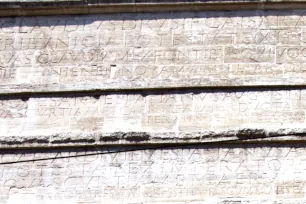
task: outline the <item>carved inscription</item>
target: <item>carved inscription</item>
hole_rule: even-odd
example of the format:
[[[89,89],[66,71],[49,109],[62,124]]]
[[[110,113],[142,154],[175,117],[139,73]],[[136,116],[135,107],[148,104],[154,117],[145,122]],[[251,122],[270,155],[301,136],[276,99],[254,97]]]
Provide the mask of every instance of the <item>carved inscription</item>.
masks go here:
[[[101,132],[134,131],[143,132],[168,131],[172,132],[181,131],[221,131],[245,128],[260,128],[273,130],[281,128],[304,128],[306,115],[306,91],[302,89],[282,90],[274,89],[270,90],[262,90],[236,91],[232,90],[224,91],[181,91],[170,94],[159,90],[153,94],[149,92],[124,94],[111,93],[91,96],[71,96],[30,98],[26,101],[18,100],[0,100],[1,106],[0,111],[0,127],[1,135],[18,135],[20,130],[25,135],[32,135],[34,130],[40,133],[49,135],[53,133],[103,131]],[[8,123],[16,128],[7,128]]]
[[[4,119],[21,118],[26,117],[27,115],[28,106],[27,103],[21,100],[0,100],[0,118]]]
[[[124,149],[107,149],[82,151],[74,150],[70,151],[28,152],[1,153],[1,162],[18,162],[14,164],[1,164],[0,169],[0,186],[2,193],[0,199],[2,203],[11,202],[19,199],[21,195],[25,203],[65,202],[96,203],[103,201],[103,203],[165,203],[174,200],[178,203],[214,203],[218,204],[241,203],[264,203],[268,204],[301,203],[305,198],[305,187],[306,179],[304,173],[306,166],[305,147],[295,145],[279,146],[255,146],[248,145],[244,146],[210,147],[176,148],[143,150],[113,153],[107,153]],[[49,160],[35,161],[44,158],[49,158]],[[25,160],[31,160],[25,163],[17,163]],[[76,157],[79,155],[86,155],[88,156]]]
[[[199,12],[119,14],[110,14],[78,16],[28,17],[4,18],[0,19],[0,91],[7,93],[13,93],[25,91],[64,91],[98,89],[172,87],[213,86],[305,85],[305,72],[306,50],[305,45],[306,39],[305,10],[296,11],[259,11]]]

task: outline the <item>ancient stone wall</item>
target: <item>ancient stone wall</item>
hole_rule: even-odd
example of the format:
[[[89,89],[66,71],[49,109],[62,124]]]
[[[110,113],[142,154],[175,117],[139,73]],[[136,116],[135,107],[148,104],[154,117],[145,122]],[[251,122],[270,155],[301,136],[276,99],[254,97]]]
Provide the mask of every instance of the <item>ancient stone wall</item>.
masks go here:
[[[163,3],[139,1],[115,3],[101,2],[90,6],[90,0],[86,8],[76,3],[80,10],[71,5],[65,9],[59,3],[57,11],[51,9],[43,14],[46,4],[32,3],[41,16],[30,16],[29,9],[22,2],[18,11],[14,5],[18,3],[0,4],[0,10],[8,7],[0,19],[0,203],[60,203],[83,204],[113,203],[144,204],[206,204],[210,203],[227,204],[234,203],[247,204],[306,204],[305,149],[306,119],[306,2],[247,1],[169,2]],[[53,14],[67,14],[71,15],[59,15],[43,16]]]
[[[300,145],[283,145],[280,149],[279,145],[210,145],[184,146],[173,148],[145,148],[137,151],[135,147],[125,148],[101,148],[82,150],[75,149],[38,151],[17,151],[1,153],[1,162],[6,164],[1,165],[1,200],[7,203],[17,203],[21,201],[25,203],[88,203],[93,204],[103,203],[154,204],[158,203],[169,204],[181,204],[185,203],[200,204],[216,203],[221,204],[237,203],[268,204],[287,204],[291,203],[298,204],[305,203],[305,176],[304,172],[306,167],[305,147]]]
[[[278,11],[269,11],[255,10],[257,11],[201,12],[119,14],[102,14],[81,16],[1,18],[0,23],[1,27],[0,32],[1,91],[5,93],[35,92],[128,89],[164,88],[189,87],[209,87],[285,85],[304,85],[306,50],[306,19],[304,10]]]

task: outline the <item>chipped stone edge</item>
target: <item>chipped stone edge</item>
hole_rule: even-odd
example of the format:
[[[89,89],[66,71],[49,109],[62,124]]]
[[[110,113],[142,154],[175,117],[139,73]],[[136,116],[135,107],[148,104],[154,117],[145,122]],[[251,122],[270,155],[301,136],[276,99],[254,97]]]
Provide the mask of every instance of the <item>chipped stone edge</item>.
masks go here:
[[[198,144],[229,143],[268,142],[287,142],[306,141],[306,129],[283,129],[273,130],[257,129],[245,128],[243,129],[215,132],[212,131],[202,132],[124,132],[98,133],[100,132],[90,133],[61,133],[44,136],[43,135],[31,136],[4,136],[0,137],[0,149],[15,148],[43,148],[87,146],[105,146],[152,145],[161,144],[165,145],[190,144],[196,143]]]
[[[181,0],[177,1],[171,0],[160,1],[150,0],[133,0],[109,1],[105,0],[101,1],[95,0],[83,0],[75,1],[77,0],[59,1],[55,0],[45,1],[14,1],[0,2],[0,16],[26,16],[49,15],[81,14],[112,13],[121,13],[160,12],[189,11],[218,10],[239,10],[262,9],[301,9],[306,8],[306,4],[305,0],[238,0],[209,0],[211,1]]]

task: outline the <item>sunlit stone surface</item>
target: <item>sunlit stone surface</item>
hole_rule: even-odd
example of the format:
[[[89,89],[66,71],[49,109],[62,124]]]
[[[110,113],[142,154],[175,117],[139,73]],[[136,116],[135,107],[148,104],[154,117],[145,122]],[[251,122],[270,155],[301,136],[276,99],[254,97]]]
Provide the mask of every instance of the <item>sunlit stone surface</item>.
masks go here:
[[[306,177],[304,173],[306,166],[305,147],[297,145],[286,145],[281,147],[271,144],[269,145],[240,145],[198,146],[130,151],[123,151],[133,149],[116,148],[86,150],[68,150],[63,152],[59,150],[6,152],[1,155],[1,162],[11,162],[49,158],[49,160],[1,165],[1,172],[0,180],[2,193],[0,198],[2,203],[15,203],[21,200],[24,204],[31,203],[113,203],[145,204],[158,203],[177,204],[190,203],[194,204],[209,203],[227,204],[232,203],[250,203],[281,204],[288,203],[300,204],[305,202],[305,189]],[[81,157],[72,157],[77,155],[90,155]]]
[[[190,87],[195,86],[204,87],[229,86],[296,85],[305,85],[306,36],[305,31],[306,22],[304,10],[278,11],[256,11],[245,11],[215,12],[209,11],[197,12],[118,14],[106,14],[62,16],[0,18],[0,29],[0,90],[7,93],[45,91],[67,91],[101,89],[132,89],[170,87]]]
[[[306,33],[306,10],[252,10],[248,11],[221,11],[100,14],[0,18],[0,203],[11,204],[53,204],[57,203],[80,204],[298,204],[305,204],[306,162],[305,138],[306,132]]]

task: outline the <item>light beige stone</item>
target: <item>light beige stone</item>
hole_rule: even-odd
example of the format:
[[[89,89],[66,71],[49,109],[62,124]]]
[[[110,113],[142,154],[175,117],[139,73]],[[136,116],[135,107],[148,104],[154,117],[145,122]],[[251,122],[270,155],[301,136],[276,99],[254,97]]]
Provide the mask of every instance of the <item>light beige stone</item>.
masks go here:
[[[287,90],[275,89],[269,90],[256,89],[252,90],[216,90],[208,91],[190,90],[175,91],[171,93],[167,91],[147,91],[128,93],[106,93],[98,95],[68,94],[59,96],[43,96],[19,99],[1,100],[0,117],[0,136],[30,136],[72,133],[100,133],[135,132],[158,133],[203,132],[208,131],[215,132],[233,131],[243,129],[262,129],[268,131],[275,131],[279,129],[294,129],[305,128],[306,91],[302,89],[295,89]]]
[[[12,204],[21,203],[122,204],[215,204],[306,204],[305,172],[306,90],[302,88],[306,78],[305,10],[267,11],[209,11],[197,12],[118,14],[103,14],[80,16],[22,17],[0,18],[0,150],[0,203]]]
[[[208,11],[198,12],[120,14],[102,14],[81,16],[22,17],[0,18],[0,93],[41,92],[103,90],[155,88],[198,87],[257,86],[305,85],[305,25],[305,10],[273,11],[254,11],[222,11],[214,12]]]
[[[305,203],[305,188],[306,178],[304,172],[306,166],[305,147],[298,145],[281,145],[274,146],[258,145],[225,145],[184,147],[148,149],[132,151],[135,147],[126,148],[90,149],[86,150],[70,149],[63,151],[58,150],[30,151],[13,151],[1,154],[1,163],[0,188],[1,192],[0,199],[1,203],[14,204],[21,199],[24,204],[41,203],[69,203],[73,204],[82,203],[95,204],[100,203],[115,204],[155,204],[159,203],[168,204],[228,204],[232,203],[273,204],[301,204]]]

